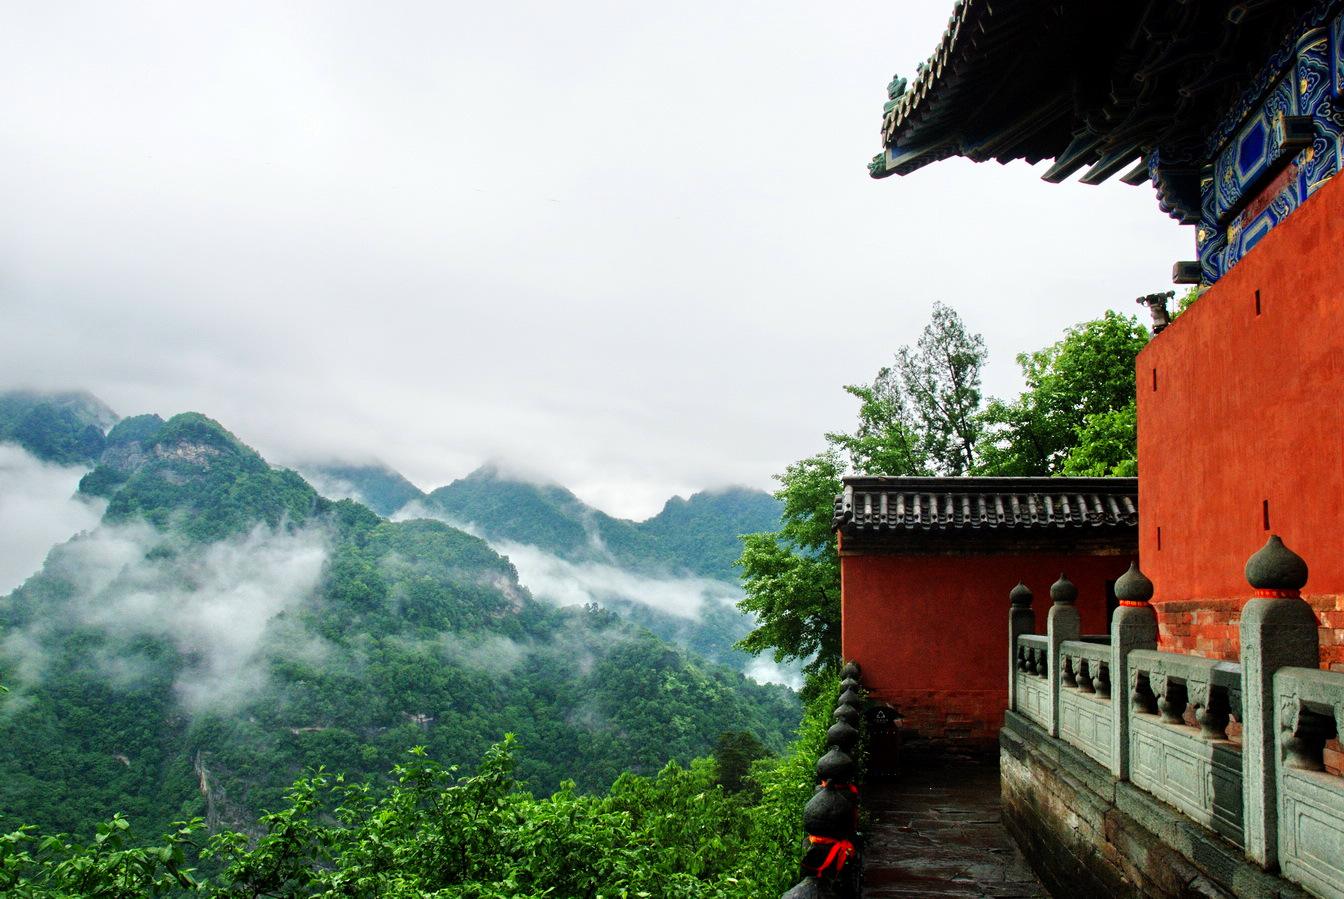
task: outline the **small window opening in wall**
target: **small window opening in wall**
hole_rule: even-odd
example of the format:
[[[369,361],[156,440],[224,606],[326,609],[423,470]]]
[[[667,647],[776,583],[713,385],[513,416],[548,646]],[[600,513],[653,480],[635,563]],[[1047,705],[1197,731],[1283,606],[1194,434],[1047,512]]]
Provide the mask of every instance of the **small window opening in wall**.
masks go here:
[[[1269,503],[1267,499],[1262,501],[1262,510],[1263,528],[1266,532],[1270,530],[1270,518]]]
[[[1155,367],[1151,371],[1152,379],[1152,389],[1155,393],[1158,389],[1157,384],[1157,372]]]
[[[1260,289],[1256,289],[1254,294],[1255,310],[1255,315],[1260,316],[1262,311],[1261,298],[1261,294]]]
[[[1157,549],[1160,551],[1162,548],[1162,530],[1159,525],[1156,530],[1156,535]]]

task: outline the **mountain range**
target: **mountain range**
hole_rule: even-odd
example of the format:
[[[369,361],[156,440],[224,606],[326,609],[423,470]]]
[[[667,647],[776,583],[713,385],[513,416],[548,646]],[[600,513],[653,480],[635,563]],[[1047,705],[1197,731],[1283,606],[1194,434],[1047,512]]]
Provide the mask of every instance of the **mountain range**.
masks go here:
[[[259,810],[278,805],[284,787],[307,766],[322,764],[358,779],[376,777],[415,744],[447,763],[467,763],[508,730],[520,738],[519,774],[540,791],[574,779],[582,789],[603,788],[622,771],[651,772],[667,761],[703,755],[721,732],[746,730],[778,749],[797,722],[797,697],[690,653],[598,602],[566,606],[541,601],[520,581],[518,569],[483,538],[430,518],[389,519],[357,501],[324,497],[298,473],[273,466],[218,423],[198,413],[117,419],[91,396],[27,394],[2,401],[4,436],[50,462],[92,461],[78,491],[86,502],[106,504],[99,525],[52,549],[40,571],[0,602],[0,680],[12,690],[0,703],[0,743],[21,749],[0,755],[0,827],[33,822],[50,831],[83,832],[118,809],[157,829],[178,818],[201,813],[215,826],[250,827]],[[766,521],[759,498],[734,490],[674,501],[647,523],[625,522],[585,506],[561,488],[522,484],[486,469],[424,496],[400,492],[442,517],[462,520],[495,541],[523,541],[571,564],[638,566],[640,571],[706,577],[723,573],[733,529]],[[385,510],[396,501],[396,479],[383,477],[377,500]],[[362,473],[349,466],[343,477],[360,492]]]

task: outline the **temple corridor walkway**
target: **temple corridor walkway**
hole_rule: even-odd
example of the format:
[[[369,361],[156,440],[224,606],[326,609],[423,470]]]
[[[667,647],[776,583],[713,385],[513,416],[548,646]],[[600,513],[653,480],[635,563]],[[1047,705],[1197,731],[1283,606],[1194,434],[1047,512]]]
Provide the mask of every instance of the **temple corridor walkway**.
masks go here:
[[[892,897],[993,897],[1048,897],[1001,824],[998,766],[996,760],[988,762],[950,761],[942,765],[913,767],[894,782],[870,784],[865,791],[864,804],[871,816],[864,873],[864,899]]]

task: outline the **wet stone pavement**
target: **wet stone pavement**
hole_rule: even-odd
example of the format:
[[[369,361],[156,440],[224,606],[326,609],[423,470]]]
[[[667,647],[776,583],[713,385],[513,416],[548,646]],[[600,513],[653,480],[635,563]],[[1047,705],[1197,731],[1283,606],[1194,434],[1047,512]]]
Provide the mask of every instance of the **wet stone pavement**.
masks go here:
[[[864,792],[863,804],[869,815],[864,868],[864,899],[887,897],[978,897],[1049,897],[1001,824],[998,760],[986,762],[950,761],[944,764],[913,766],[894,781],[870,783]]]

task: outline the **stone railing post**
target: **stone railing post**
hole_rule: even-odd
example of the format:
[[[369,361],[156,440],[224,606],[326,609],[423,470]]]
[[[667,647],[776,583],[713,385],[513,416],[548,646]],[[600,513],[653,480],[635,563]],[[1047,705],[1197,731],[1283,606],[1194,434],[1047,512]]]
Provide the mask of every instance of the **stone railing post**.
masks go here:
[[[1265,545],[1248,559],[1244,573],[1256,596],[1241,611],[1240,638],[1243,687],[1243,771],[1245,852],[1248,858],[1266,868],[1277,866],[1277,790],[1279,749],[1274,717],[1273,676],[1282,667],[1318,668],[1320,657],[1316,616],[1300,593],[1309,576],[1306,562],[1286,547],[1276,534]]]
[[[1017,711],[1016,687],[1018,668],[1017,661],[1018,637],[1023,634],[1035,634],[1035,614],[1031,607],[1034,597],[1029,588],[1020,581],[1010,592],[1009,640],[1008,657],[1008,708]]]
[[[1115,582],[1115,595],[1120,603],[1111,620],[1111,675],[1112,691],[1111,714],[1111,772],[1116,778],[1124,780],[1129,778],[1129,739],[1131,710],[1129,652],[1136,649],[1154,650],[1157,646],[1158,627],[1155,612],[1150,603],[1154,593],[1153,584],[1141,571],[1136,563],[1132,563],[1128,571]]]
[[[1049,734],[1053,737],[1059,737],[1061,675],[1060,644],[1067,640],[1077,640],[1080,635],[1080,619],[1075,604],[1078,592],[1076,587],[1062,572],[1060,577],[1050,588],[1052,603],[1047,619],[1047,673],[1049,704]]]
[[[866,701],[860,681],[861,672],[856,663],[850,662],[842,669],[842,690],[832,717],[835,722],[826,732],[827,750],[816,763],[817,789],[802,811],[806,842],[801,867],[803,879],[784,895],[782,899],[857,899],[861,889],[861,858],[859,852],[858,817],[859,789],[856,783],[857,767],[854,758],[859,749],[861,710]]]

